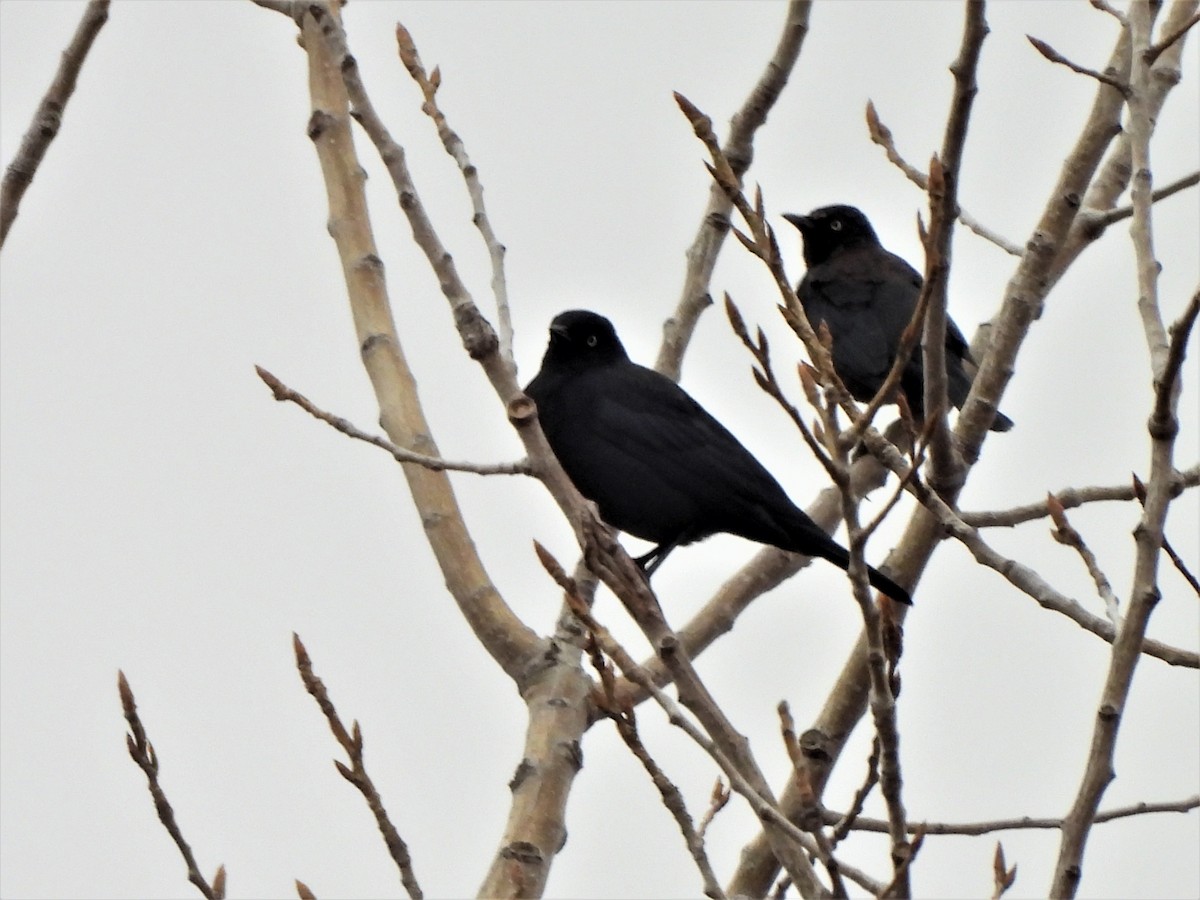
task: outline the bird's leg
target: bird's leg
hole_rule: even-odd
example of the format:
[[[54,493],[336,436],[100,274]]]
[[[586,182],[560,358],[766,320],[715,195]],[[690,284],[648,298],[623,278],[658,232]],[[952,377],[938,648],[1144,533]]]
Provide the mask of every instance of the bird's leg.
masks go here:
[[[660,544],[647,553],[633,560],[643,569],[647,581],[657,569],[665,560],[671,551],[681,544],[680,538]]]

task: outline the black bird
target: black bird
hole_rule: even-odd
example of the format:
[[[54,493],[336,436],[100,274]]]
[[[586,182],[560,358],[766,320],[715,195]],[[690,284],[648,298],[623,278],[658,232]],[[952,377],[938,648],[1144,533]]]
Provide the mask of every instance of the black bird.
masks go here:
[[[807,215],[785,214],[784,218],[800,230],[807,272],[797,288],[798,297],[814,330],[824,321],[832,337],[832,360],[837,373],[856,400],[868,402],[883,383],[895,357],[903,331],[915,311],[923,277],[904,260],[883,248],[866,216],[853,206],[837,205],[817,209]],[[947,317],[945,348],[948,399],[959,409],[965,401],[974,379],[975,364],[961,330]],[[917,421],[924,419],[923,353],[918,344],[901,375],[900,387]],[[989,429],[1007,432],[1013,425],[1012,420],[998,411]],[[971,375],[964,368],[964,362],[971,367]]]
[[[658,545],[638,561],[649,576],[674,548],[724,532],[808,556],[825,558],[845,571],[850,556],[789,499],[779,484],[739,441],[671,379],[630,361],[610,321],[594,312],[574,310],[560,313],[550,325],[550,340],[540,371],[524,390],[536,403],[540,422],[551,448],[581,494],[598,505],[600,516],[611,526]],[[899,602],[911,604],[910,594],[876,569],[868,567],[869,583]]]

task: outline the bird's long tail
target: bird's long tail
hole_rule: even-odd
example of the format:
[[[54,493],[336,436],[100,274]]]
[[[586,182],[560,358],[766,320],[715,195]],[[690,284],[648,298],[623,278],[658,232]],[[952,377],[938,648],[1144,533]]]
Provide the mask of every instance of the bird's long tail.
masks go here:
[[[907,605],[912,605],[912,600],[909,592],[875,568],[867,565],[868,579],[871,586],[882,592],[895,601]],[[849,551],[831,539],[816,553],[845,571],[849,566]]]

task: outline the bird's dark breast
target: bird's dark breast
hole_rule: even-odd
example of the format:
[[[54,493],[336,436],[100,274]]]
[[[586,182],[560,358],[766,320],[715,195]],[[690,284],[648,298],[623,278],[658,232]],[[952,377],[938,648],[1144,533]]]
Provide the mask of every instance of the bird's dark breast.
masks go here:
[[[676,465],[686,436],[673,434],[669,424],[637,402],[636,385],[624,385],[629,391],[612,390],[622,381],[618,373],[581,372],[537,401],[542,428],[559,461],[581,494],[597,504],[601,518],[607,523],[634,536],[657,543],[673,542],[688,543],[712,532],[696,532],[696,523],[702,519],[695,497],[671,484],[671,467]]]

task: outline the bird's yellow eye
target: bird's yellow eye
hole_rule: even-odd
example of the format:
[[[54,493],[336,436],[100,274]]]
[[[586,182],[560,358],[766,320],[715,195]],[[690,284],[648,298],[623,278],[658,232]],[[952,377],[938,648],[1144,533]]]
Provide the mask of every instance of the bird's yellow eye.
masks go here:
[[[836,232],[841,230],[843,226],[841,220],[837,219],[832,219],[829,226],[831,230]]]
[[[593,348],[598,344],[598,338],[595,334],[587,336],[586,343],[588,347]]]

